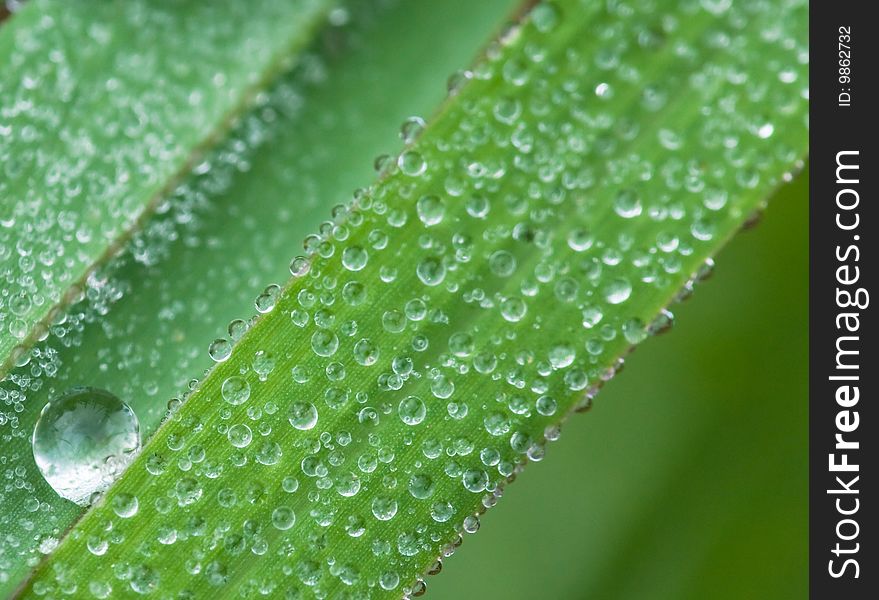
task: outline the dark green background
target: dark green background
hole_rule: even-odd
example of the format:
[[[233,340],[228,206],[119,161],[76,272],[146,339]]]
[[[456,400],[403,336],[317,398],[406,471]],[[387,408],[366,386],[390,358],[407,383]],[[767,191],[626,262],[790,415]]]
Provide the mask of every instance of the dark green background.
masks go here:
[[[548,447],[545,462],[529,465],[498,505],[483,516],[480,533],[467,537],[456,555],[446,560],[442,575],[428,578],[429,597],[438,600],[465,598],[716,599],[804,598],[807,594],[807,495],[808,225],[806,177],[802,177],[775,196],[758,228],[740,233],[718,258],[714,277],[699,285],[691,299],[673,308],[677,320],[671,332],[645,342],[627,361],[625,370],[607,385],[588,414],[574,416],[565,426],[560,440]]]

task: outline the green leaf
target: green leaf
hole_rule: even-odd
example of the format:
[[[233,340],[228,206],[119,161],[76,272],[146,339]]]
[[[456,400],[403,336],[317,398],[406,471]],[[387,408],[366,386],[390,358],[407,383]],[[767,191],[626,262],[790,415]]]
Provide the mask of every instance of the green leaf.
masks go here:
[[[383,179],[305,243],[310,256],[292,263],[296,278],[150,441],[141,456],[40,567],[25,592],[45,592],[77,586],[198,595],[300,590],[308,596],[397,596],[421,590],[415,577],[453,549],[461,532],[475,530],[480,514],[526,459],[538,460],[566,414],[587,406],[627,349],[664,324],[654,317],[700,275],[704,262],[796,167],[806,148],[806,4],[642,2],[633,7],[566,1],[538,5],[524,26],[508,31],[425,130],[386,170]],[[88,551],[110,537],[114,541],[97,557]],[[246,446],[238,434],[246,425],[253,437]]]
[[[31,343],[45,337],[59,306],[77,299],[89,271],[117,250],[179,176],[188,171],[200,150],[224,134],[233,120],[306,42],[328,9],[328,0],[230,2],[208,3],[72,2],[37,0],[29,3],[0,29],[0,55],[5,59],[0,81],[0,272],[4,287],[0,300],[0,377],[18,361]]]
[[[0,517],[0,596],[10,593],[43,552],[50,550],[83,510],[58,496],[38,472],[31,452],[31,432],[43,406],[73,386],[88,385],[108,390],[129,404],[139,417],[142,435],[146,440],[159,424],[169,399],[179,395],[189,380],[212,364],[205,351],[214,338],[225,336],[228,322],[253,310],[253,296],[259,285],[288,278],[289,255],[329,214],[330,204],[370,178],[374,171],[368,158],[399,145],[397,129],[406,116],[429,113],[443,98],[446,76],[468,61],[513,5],[509,0],[490,0],[471,7],[468,0],[448,0],[441,6],[425,0],[374,6],[374,2],[352,2],[346,12],[334,13],[334,20],[350,24],[327,28],[297,67],[256,98],[254,110],[243,116],[224,142],[201,158],[196,173],[188,175],[161,203],[119,256],[99,266],[84,287],[85,300],[68,309],[51,327],[51,336],[19,359],[28,363],[13,370],[0,386],[5,413],[0,416],[3,462],[16,476],[0,494],[4,508]],[[431,37],[436,30],[455,31],[455,36]],[[462,24],[455,15],[466,9],[470,17]],[[419,58],[420,69],[411,69],[412,56]]]

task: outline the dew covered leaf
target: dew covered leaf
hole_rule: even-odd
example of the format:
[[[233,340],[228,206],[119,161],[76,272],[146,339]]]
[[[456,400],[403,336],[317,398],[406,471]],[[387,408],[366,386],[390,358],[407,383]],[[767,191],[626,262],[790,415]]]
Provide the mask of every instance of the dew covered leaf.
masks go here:
[[[194,3],[113,1],[96,3],[36,0],[26,3],[0,30],[0,183],[0,376],[18,361],[29,344],[45,336],[59,305],[79,299],[88,270],[109,255],[152,207],[178,174],[187,169],[197,151],[225,132],[234,116],[242,111],[256,93],[307,41],[329,7],[329,0]]]
[[[562,0],[537,6],[522,27],[509,30],[470,73],[457,79],[450,98],[422,134],[418,120],[404,126],[411,143],[396,160],[381,162],[384,178],[306,241],[306,256],[291,263],[295,278],[261,307],[266,311],[154,436],[134,463],[37,570],[25,593],[49,593],[88,581],[95,589],[192,595],[300,592],[306,597],[393,597],[421,591],[420,573],[437,570],[436,558],[453,550],[461,533],[476,531],[479,514],[526,459],[539,460],[565,414],[587,406],[627,349],[664,324],[655,316],[701,273],[706,259],[758,208],[765,197],[797,167],[806,147],[806,4],[637,2],[621,5]]]
[[[83,509],[60,497],[41,477],[31,451],[31,435],[42,408],[74,387],[86,385],[108,391],[129,405],[138,417],[142,440],[148,439],[164,415],[169,399],[177,396],[212,363],[206,351],[214,338],[229,337],[230,322],[254,310],[254,293],[270,281],[285,281],[291,252],[330,215],[330,206],[374,174],[368,157],[399,147],[398,125],[409,115],[429,113],[443,99],[447,74],[468,63],[489,34],[515,6],[512,0],[489,0],[470,7],[469,0],[448,0],[441,6],[426,0],[410,2],[351,2],[331,14],[330,22],[291,72],[285,73],[255,99],[255,105],[166,197],[116,257],[100,265],[84,286],[84,300],[68,308],[50,329],[50,336],[27,352],[0,385],[2,400],[0,456],[12,476],[1,495],[4,508],[0,517],[0,597],[12,591],[44,552],[50,552]],[[424,33],[455,29],[455,36],[434,36]],[[470,18],[459,23],[454,13],[466,9]],[[420,69],[411,70],[412,56],[419,57]]]

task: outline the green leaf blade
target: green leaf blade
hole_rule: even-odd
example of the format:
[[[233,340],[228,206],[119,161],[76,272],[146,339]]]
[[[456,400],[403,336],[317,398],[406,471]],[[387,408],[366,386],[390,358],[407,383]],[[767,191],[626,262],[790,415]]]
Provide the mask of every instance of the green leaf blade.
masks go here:
[[[398,166],[308,248],[313,252],[300,276],[151,441],[145,452],[39,570],[32,585],[49,591],[85,572],[116,586],[99,568],[112,562],[130,567],[120,586],[202,594],[295,589],[308,596],[394,597],[420,589],[414,579],[450,548],[526,459],[538,460],[560,421],[611,374],[624,351],[647,333],[648,324],[798,163],[806,146],[804,5],[730,7],[720,16],[691,5],[644,3],[640,11],[585,11],[577,2],[559,2],[560,16],[541,6],[532,23],[510,33],[399,161]],[[125,541],[94,558],[83,546],[109,519]],[[223,383],[241,376],[249,383],[247,405],[224,404]],[[141,511],[132,519],[117,518],[110,507],[121,492],[140,496]],[[229,427],[251,426],[258,434],[243,451],[229,444]],[[171,550],[156,538],[159,526],[179,526]],[[200,467],[179,469],[181,455],[195,450]],[[762,64],[741,83],[740,66]]]

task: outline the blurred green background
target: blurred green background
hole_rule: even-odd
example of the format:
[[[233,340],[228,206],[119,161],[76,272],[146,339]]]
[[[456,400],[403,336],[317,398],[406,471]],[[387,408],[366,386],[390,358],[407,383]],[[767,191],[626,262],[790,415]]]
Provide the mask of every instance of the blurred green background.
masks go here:
[[[687,302],[673,307],[677,323],[669,333],[647,341],[627,360],[626,367],[599,395],[591,412],[568,420],[560,440],[548,448],[545,462],[529,465],[497,506],[483,516],[480,533],[468,537],[454,556],[446,560],[442,575],[428,579],[429,596],[435,600],[469,598],[658,599],[807,598],[808,361],[808,180],[803,175],[776,195],[757,228],[739,234],[717,259],[715,273]]]

